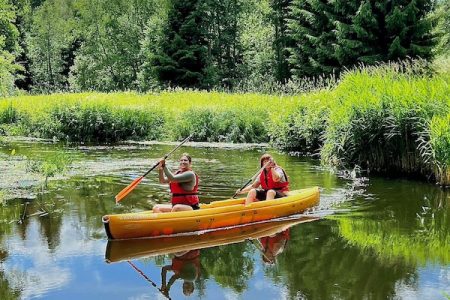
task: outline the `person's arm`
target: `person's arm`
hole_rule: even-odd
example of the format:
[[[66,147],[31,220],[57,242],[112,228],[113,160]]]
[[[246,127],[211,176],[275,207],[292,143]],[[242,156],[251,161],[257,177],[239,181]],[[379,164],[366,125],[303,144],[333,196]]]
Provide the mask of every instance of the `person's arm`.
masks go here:
[[[273,181],[276,182],[280,182],[284,175],[283,172],[280,167],[276,166],[270,169],[272,176]]]
[[[239,191],[240,190],[237,190],[238,194],[243,194],[248,192],[252,189],[254,188],[258,188],[260,186],[260,182],[258,177],[251,185],[249,185],[243,189]]]
[[[175,281],[179,278],[180,278],[180,275],[176,274],[175,274],[169,279],[169,283],[168,281],[166,289],[167,293],[168,293],[171,287]]]
[[[165,160],[163,159],[161,159],[159,163],[158,168],[159,182],[162,183],[169,183],[169,181],[164,175],[163,171],[165,164]]]
[[[195,176],[193,172],[191,171],[186,172],[179,174],[174,174],[166,167],[168,166],[164,166],[163,170],[165,175],[167,176],[168,181],[175,182],[183,183],[184,182],[189,182],[195,180]]]
[[[162,266],[161,273],[161,280],[162,278],[161,288],[162,290],[166,290],[167,288],[166,281],[167,271],[171,269],[171,265],[167,265],[163,267]]]

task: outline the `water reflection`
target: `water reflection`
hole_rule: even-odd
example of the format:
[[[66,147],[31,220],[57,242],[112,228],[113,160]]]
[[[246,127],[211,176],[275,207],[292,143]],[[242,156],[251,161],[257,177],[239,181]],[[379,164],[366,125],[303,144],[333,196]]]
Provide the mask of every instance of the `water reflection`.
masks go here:
[[[178,252],[173,254],[173,257],[170,265],[163,266],[161,272],[161,289],[163,293],[168,297],[170,289],[175,281],[179,279],[183,280],[182,288],[184,296],[189,296],[193,293],[194,289],[194,281],[199,278],[200,270],[200,250],[196,249],[197,250],[193,250]],[[174,273],[167,282],[167,273],[171,271]]]
[[[288,241],[290,236],[290,229],[285,230],[280,232],[273,235],[264,237],[257,239],[257,243],[252,240],[255,245],[261,252],[263,261],[268,264],[275,264],[277,256],[283,252],[286,247]]]
[[[450,294],[450,192],[424,183],[404,180],[390,180],[371,177],[364,192],[349,201],[346,197],[346,182],[332,174],[317,167],[317,162],[275,153],[276,159],[291,176],[293,189],[317,185],[323,188],[320,208],[329,208],[334,214],[318,221],[291,227],[287,241],[280,241],[278,250],[273,246],[274,264],[265,263],[261,251],[277,233],[261,224],[258,229],[236,228],[228,236],[213,232],[187,237],[182,236],[160,240],[151,239],[117,244],[108,242],[107,258],[115,264],[104,264],[106,238],[101,221],[101,215],[112,213],[135,212],[149,209],[155,204],[169,201],[166,189],[157,183],[157,175],[149,176],[121,205],[115,205],[113,196],[136,177],[142,175],[155,160],[165,154],[171,146],[156,145],[148,147],[119,149],[87,147],[81,151],[73,148],[75,169],[70,178],[50,182],[46,193],[33,200],[13,199],[0,206],[0,299],[63,299],[67,298],[90,299],[133,299],[164,298],[160,291],[162,267],[171,265],[176,253],[199,249],[200,268],[190,298],[209,299],[420,299],[446,299],[445,294]],[[226,150],[188,147],[187,151],[197,158],[195,164],[203,179],[201,201],[219,200],[227,198],[259,169],[255,161],[263,150]],[[36,156],[53,154],[57,149],[51,145],[34,144],[30,147],[12,146],[20,153],[30,153]],[[184,281],[180,276],[169,289],[170,297],[177,299],[186,297],[181,289]],[[127,264],[129,259],[156,284],[158,289],[150,286]],[[175,272],[167,269],[166,286]],[[1,176],[8,176],[10,169],[2,170]],[[20,173],[12,173],[12,177],[21,178]],[[49,215],[40,215],[43,207]],[[0,165],[10,167],[8,162]]]
[[[196,285],[201,288],[207,279],[213,277],[217,282],[233,288],[238,292],[245,291],[247,281],[254,271],[254,262],[246,253],[253,253],[252,243],[257,246],[265,260],[271,264],[275,264],[275,257],[282,253],[290,236],[290,230],[292,226],[317,220],[319,218],[302,216],[298,218],[286,218],[262,223],[206,232],[201,234],[194,233],[189,235],[174,236],[146,239],[125,240],[121,241],[112,240],[108,242],[105,255],[106,262],[111,263],[115,262],[126,261],[163,294],[169,298],[170,290],[177,280],[182,282],[181,287],[183,295],[188,296],[193,293]],[[154,256],[155,262],[169,254],[171,263],[161,266],[161,283],[160,287],[144,274],[131,260],[144,260]],[[217,247],[231,244],[235,247]]]

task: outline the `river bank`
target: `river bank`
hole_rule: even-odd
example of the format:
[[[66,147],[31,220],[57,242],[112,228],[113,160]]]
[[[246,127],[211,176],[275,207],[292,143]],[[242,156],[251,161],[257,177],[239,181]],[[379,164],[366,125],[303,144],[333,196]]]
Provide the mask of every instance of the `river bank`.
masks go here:
[[[130,139],[140,141],[150,140],[177,141],[193,133],[192,141],[199,142],[254,143],[269,143],[280,150],[317,155],[323,164],[331,167],[366,170],[378,173],[417,176],[444,186],[450,184],[450,74],[443,73],[430,76],[418,71],[418,65],[392,65],[357,69],[344,74],[336,87],[295,95],[234,94],[216,92],[175,90],[152,94],[124,93],[100,93],[60,94],[12,97],[0,99],[0,132],[8,136],[20,135],[45,138],[80,143],[115,143]]]

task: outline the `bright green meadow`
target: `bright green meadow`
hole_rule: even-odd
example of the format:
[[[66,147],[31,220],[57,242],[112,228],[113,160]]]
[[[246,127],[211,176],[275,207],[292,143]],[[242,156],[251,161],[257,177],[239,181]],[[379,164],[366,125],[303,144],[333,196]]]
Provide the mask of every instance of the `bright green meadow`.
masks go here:
[[[280,149],[318,155],[324,164],[337,167],[369,169],[376,172],[406,174],[426,178],[442,185],[450,185],[450,73],[427,75],[417,71],[420,66],[391,64],[377,67],[366,67],[348,72],[332,87],[295,95],[270,95],[254,93],[233,93],[179,90],[142,94],[130,92],[112,93],[71,93],[4,98],[0,100],[0,133],[4,135],[17,135],[57,139],[71,142],[108,143],[126,140],[179,140],[193,132],[193,141],[249,143],[269,142]]]

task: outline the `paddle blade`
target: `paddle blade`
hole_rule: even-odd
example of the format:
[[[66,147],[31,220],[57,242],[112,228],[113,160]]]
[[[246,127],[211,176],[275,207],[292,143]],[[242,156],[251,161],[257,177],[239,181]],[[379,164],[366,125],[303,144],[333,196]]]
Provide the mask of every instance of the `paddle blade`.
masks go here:
[[[143,179],[144,177],[142,176],[136,179],[121,191],[115,196],[116,203],[118,203],[120,201],[130,193]]]

